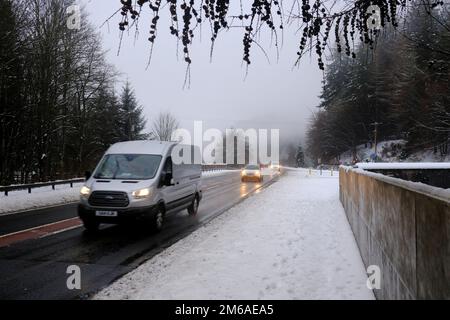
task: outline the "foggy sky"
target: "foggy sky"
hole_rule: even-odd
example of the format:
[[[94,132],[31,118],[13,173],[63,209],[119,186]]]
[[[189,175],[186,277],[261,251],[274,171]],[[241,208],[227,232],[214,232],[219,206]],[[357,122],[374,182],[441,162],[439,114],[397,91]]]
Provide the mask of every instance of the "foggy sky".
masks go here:
[[[158,24],[158,31],[150,67],[146,70],[151,44],[147,41],[150,22],[148,6],[139,22],[139,35],[135,42],[135,32],[124,33],[120,54],[117,56],[120,33],[118,27],[120,16],[113,17],[110,22],[99,28],[111,14],[120,7],[120,2],[115,0],[83,0],[90,22],[97,27],[103,41],[103,49],[108,50],[107,59],[122,74],[120,78],[123,82],[127,79],[131,82],[139,102],[144,108],[149,128],[153,118],[161,111],[169,111],[176,116],[182,127],[192,130],[194,120],[204,120],[204,127],[213,127],[221,129],[232,127],[243,128],[279,128],[282,141],[297,141],[302,138],[312,110],[318,105],[322,76],[322,72],[318,69],[315,58],[305,58],[299,68],[294,68],[299,39],[295,33],[296,25],[285,28],[283,46],[280,50],[279,62],[276,58],[276,48],[271,44],[270,34],[263,34],[259,42],[270,56],[270,64],[260,49],[254,45],[251,51],[251,64],[246,78],[245,66],[242,62],[243,48],[242,41],[243,31],[239,29],[220,32],[214,48],[213,59],[210,64],[210,36],[209,25],[203,24],[201,42],[197,31],[191,50],[192,59],[190,88],[183,89],[186,68],[181,49],[177,60],[176,50],[177,46],[175,37],[170,34],[168,26],[169,14],[166,7]]]

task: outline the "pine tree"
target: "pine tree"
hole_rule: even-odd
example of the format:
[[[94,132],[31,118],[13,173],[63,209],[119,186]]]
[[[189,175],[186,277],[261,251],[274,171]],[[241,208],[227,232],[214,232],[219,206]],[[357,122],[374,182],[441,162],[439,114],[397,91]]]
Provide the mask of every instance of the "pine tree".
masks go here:
[[[147,135],[142,132],[145,129],[146,121],[143,115],[143,108],[139,106],[133,90],[128,80],[123,88],[122,93],[120,98],[119,109],[119,124],[120,139],[121,141],[138,140],[146,139]]]
[[[93,119],[93,126],[94,132],[93,139],[96,143],[97,147],[104,151],[113,143],[120,141],[120,132],[117,124],[120,122],[119,106],[117,98],[114,93],[107,88],[101,87],[93,101],[95,108]]]
[[[303,149],[301,145],[299,145],[296,152],[296,163],[297,167],[305,167],[305,159]]]

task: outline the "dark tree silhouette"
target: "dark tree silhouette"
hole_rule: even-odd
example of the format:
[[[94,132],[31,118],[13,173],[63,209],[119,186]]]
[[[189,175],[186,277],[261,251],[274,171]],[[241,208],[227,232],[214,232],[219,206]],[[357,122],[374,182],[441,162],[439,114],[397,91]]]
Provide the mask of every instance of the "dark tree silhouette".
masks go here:
[[[143,108],[139,106],[134,92],[128,80],[122,90],[119,106],[119,117],[120,119],[119,124],[120,136],[122,141],[131,140],[139,140],[146,139],[147,135],[142,132],[145,129],[146,121],[143,115]]]

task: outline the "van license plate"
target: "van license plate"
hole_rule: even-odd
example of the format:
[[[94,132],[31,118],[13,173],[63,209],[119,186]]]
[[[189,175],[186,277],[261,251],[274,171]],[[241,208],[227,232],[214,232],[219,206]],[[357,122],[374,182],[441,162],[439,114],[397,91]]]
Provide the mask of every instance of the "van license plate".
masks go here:
[[[113,217],[117,217],[118,213],[117,211],[96,211],[96,216],[102,216]]]

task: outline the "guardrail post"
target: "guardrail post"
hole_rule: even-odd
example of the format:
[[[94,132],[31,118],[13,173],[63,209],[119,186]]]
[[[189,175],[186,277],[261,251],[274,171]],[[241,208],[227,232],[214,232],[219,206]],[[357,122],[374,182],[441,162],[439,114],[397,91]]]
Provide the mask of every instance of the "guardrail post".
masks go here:
[[[333,168],[331,168],[331,176],[333,176]]]
[[[52,190],[55,190],[55,184],[52,184]]]
[[[8,196],[8,190],[5,190],[4,192],[5,196]]]
[[[28,193],[31,194],[31,189],[33,188],[29,187],[28,188]]]
[[[73,188],[73,182],[70,182],[70,187]]]

